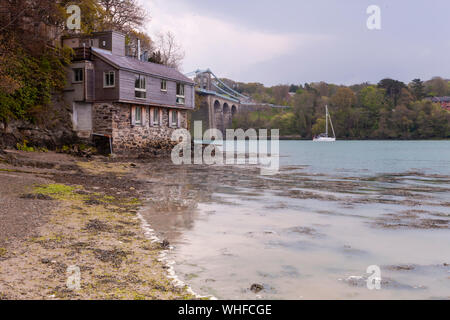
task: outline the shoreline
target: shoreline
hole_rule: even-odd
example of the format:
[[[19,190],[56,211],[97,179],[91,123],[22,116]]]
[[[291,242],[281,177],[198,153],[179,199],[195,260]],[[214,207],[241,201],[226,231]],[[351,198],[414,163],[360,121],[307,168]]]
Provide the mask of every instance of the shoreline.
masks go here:
[[[169,251],[174,249],[169,244],[168,248],[161,250],[157,260],[165,265],[167,272],[167,278],[171,279],[172,283],[177,287],[183,287],[186,291],[197,299],[217,300],[217,298],[211,295],[207,296],[203,296],[194,291],[188,284],[181,280],[176,273],[173,266],[175,262],[167,259],[167,255]],[[141,223],[141,227],[149,240],[153,243],[163,244],[163,242],[156,234],[155,230],[151,228],[150,224],[146,221],[142,214],[142,207],[137,216]]]
[[[415,141],[450,141],[450,139],[437,138],[423,139],[355,139],[357,138],[353,139],[345,138],[347,139],[336,138],[338,142],[339,141],[390,141],[396,141],[400,142]],[[297,137],[286,137],[280,136],[279,139],[281,141],[309,141],[313,142],[313,139],[309,139]],[[270,137],[269,135],[268,140]]]
[[[238,170],[227,167],[199,167],[189,166],[180,170],[161,159],[150,160],[94,158],[91,162],[61,154],[8,151],[11,157],[0,156],[0,196],[4,204],[3,186],[14,191],[13,204],[21,205],[30,203],[45,211],[60,211],[48,225],[53,226],[49,234],[28,235],[22,243],[34,246],[22,252],[35,260],[28,270],[49,268],[53,272],[41,278],[28,274],[8,282],[2,280],[15,275],[11,272],[4,272],[6,265],[11,270],[25,261],[17,258],[14,264],[3,259],[15,250],[2,245],[2,229],[0,225],[0,299],[212,299],[216,296],[224,297],[229,283],[219,276],[225,272],[205,273],[201,278],[195,266],[202,265],[193,253],[202,251],[205,244],[213,244],[216,238],[212,228],[219,225],[222,233],[225,220],[231,223],[229,230],[240,230],[226,216],[233,213],[254,211],[261,204],[261,211],[269,209],[284,219],[272,220],[273,230],[262,225],[258,230],[258,217],[251,223],[253,230],[242,229],[243,242],[251,239],[267,241],[268,237],[283,237],[281,243],[294,237],[311,244],[312,253],[319,240],[322,245],[338,234],[341,244],[338,248],[333,241],[326,244],[339,256],[352,255],[359,259],[384,250],[366,246],[342,235],[342,229],[331,234],[326,224],[350,218],[355,225],[354,230],[376,238],[380,232],[394,240],[407,230],[431,235],[448,228],[448,197],[441,197],[441,192],[448,189],[448,173],[422,173],[415,163],[409,171],[407,166],[400,166],[406,171],[395,171],[391,173],[365,172],[361,173],[357,167],[350,167],[360,173],[354,176],[339,175],[337,180],[327,173],[317,174],[304,171],[305,165],[295,164],[285,166],[277,179],[268,181],[246,169]],[[85,282],[94,286],[100,281],[100,290],[90,289],[80,294],[65,290],[64,271],[73,257],[78,258],[84,254],[91,257],[82,264],[82,284],[86,272],[99,276]],[[109,263],[116,263],[114,255],[118,256],[119,267],[129,260],[139,260],[144,256],[149,259],[137,261],[139,269],[148,268],[156,272],[148,282],[155,289],[146,295],[141,293],[146,288],[136,288],[136,270],[122,270],[106,265],[110,271],[93,270],[85,267],[105,265],[103,259],[114,258]],[[382,261],[381,266],[389,272],[407,266],[411,273],[425,269],[439,276],[438,271],[448,267],[447,261],[440,259],[423,263],[411,257],[401,260],[391,257],[389,261]],[[229,290],[239,290],[247,298],[254,299],[254,294],[249,291],[252,284],[262,284],[267,290],[263,294],[268,294],[277,286],[251,269],[252,263],[243,256],[243,269],[250,270],[245,281],[236,284]],[[59,288],[44,295],[13,296],[7,286],[36,279],[44,284],[52,275],[60,282],[49,283],[49,288]],[[194,220],[197,229],[192,232],[205,238],[210,232],[213,238],[195,242],[193,248],[180,245],[179,236],[188,234]],[[286,209],[303,205],[307,198],[309,202],[301,220],[295,220]],[[416,285],[412,278],[404,283],[397,279],[398,274],[391,274],[387,286],[393,290],[397,282],[409,289]],[[218,256],[227,259],[230,253],[239,256],[239,246],[228,250],[217,250]],[[187,267],[175,255],[183,246],[189,257]],[[275,201],[263,202],[260,190],[270,189]],[[343,259],[342,270],[348,270],[352,276],[365,268],[353,269]],[[335,272],[334,278],[346,285],[347,273]],[[242,209],[232,204],[240,199],[254,203]],[[32,188],[18,191],[14,184],[18,182],[27,182]],[[229,248],[235,241],[221,240],[223,244],[216,244],[215,248]],[[211,206],[202,212],[195,209],[197,203],[206,203]],[[65,223],[68,235],[62,235],[56,228]],[[98,237],[109,237],[109,243],[95,242]],[[363,215],[357,212],[363,207],[373,208]],[[215,184],[226,175],[225,186]],[[212,290],[205,290],[203,281],[210,283]],[[66,218],[72,216],[82,219],[72,222]],[[279,221],[285,221],[289,224],[275,227]],[[334,228],[346,228],[338,223],[333,223]],[[200,296],[192,288],[201,293],[215,296]],[[52,208],[61,201],[68,204]],[[67,260],[50,254],[54,251]],[[224,230],[224,237],[234,234]],[[234,200],[226,201],[228,195],[232,195]],[[123,226],[116,230],[118,222]],[[227,266],[225,261],[218,266]],[[429,286],[427,281],[420,286]],[[173,245],[176,251],[169,251]],[[392,291],[386,294],[399,294]],[[418,182],[410,184],[411,179]]]
[[[120,160],[109,161],[99,157],[91,162],[56,153],[32,153],[8,151],[0,159],[0,181],[5,185],[13,186],[14,193],[2,192],[2,200],[14,205],[33,204],[18,225],[14,218],[17,214],[11,207],[1,212],[2,216],[9,217],[13,220],[10,227],[0,236],[0,299],[18,299],[22,300],[49,299],[122,299],[128,300],[159,299],[203,299],[187,286],[174,278],[169,266],[160,259],[166,248],[156,236],[150,233],[151,227],[145,224],[140,212],[142,208],[142,183],[131,176],[138,165]],[[80,270],[80,289],[70,289],[67,285],[71,266]],[[29,232],[12,237],[11,230],[20,229],[30,224]],[[43,217],[37,218],[36,211],[41,212]],[[38,225],[33,224],[39,220]]]

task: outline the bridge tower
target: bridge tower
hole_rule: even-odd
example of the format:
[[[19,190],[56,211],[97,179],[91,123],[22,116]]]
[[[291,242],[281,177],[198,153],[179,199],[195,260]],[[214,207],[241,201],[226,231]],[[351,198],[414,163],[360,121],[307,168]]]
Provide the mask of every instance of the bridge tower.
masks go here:
[[[191,122],[202,120],[204,130],[215,128],[224,133],[226,129],[231,128],[233,119],[239,111],[245,110],[252,111],[264,108],[291,108],[288,106],[281,106],[265,103],[259,103],[231,88],[221,80],[209,69],[205,70],[198,70],[185,75],[194,80],[196,84],[197,102],[196,104],[197,108],[191,115]]]
[[[204,71],[197,71],[187,75],[190,76],[194,76],[193,78],[196,84],[197,101],[197,108],[191,115],[191,122],[196,121],[202,121],[204,130],[216,128],[224,134],[226,129],[232,128],[232,123],[233,117],[238,113],[241,106],[241,99],[246,96],[241,95],[229,87],[219,79],[209,70],[209,69]]]

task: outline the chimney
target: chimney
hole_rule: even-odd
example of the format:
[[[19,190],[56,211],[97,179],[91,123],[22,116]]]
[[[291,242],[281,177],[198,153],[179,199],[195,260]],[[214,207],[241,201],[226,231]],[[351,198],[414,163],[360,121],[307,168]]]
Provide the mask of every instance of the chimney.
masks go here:
[[[138,45],[137,52],[137,56],[138,60],[142,60],[141,57],[141,42],[139,38],[137,41],[137,47]]]

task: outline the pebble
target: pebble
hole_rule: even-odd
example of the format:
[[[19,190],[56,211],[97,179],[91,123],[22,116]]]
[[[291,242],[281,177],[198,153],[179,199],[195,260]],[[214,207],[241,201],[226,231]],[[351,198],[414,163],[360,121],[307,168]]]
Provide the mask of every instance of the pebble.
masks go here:
[[[250,288],[251,291],[255,293],[258,293],[264,289],[264,286],[260,284],[255,284],[257,283],[253,284],[252,284]]]

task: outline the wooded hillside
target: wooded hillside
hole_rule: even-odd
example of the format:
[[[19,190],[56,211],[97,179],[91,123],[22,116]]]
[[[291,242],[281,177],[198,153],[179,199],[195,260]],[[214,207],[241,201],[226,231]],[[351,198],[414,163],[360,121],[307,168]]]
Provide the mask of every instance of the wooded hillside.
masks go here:
[[[425,82],[417,78],[408,84],[392,79],[383,79],[376,86],[366,83],[349,86],[340,86],[323,82],[300,85],[281,85],[268,88],[261,84],[255,83],[237,83],[227,80],[229,84],[242,93],[253,97],[256,101],[291,106],[285,110],[266,109],[255,112],[243,112],[234,121],[234,126],[241,128],[268,128],[279,129],[282,136],[294,135],[309,139],[325,131],[325,105],[328,105],[338,138],[357,139],[411,139],[450,138],[450,112],[426,98],[450,95],[450,81],[437,77]]]

